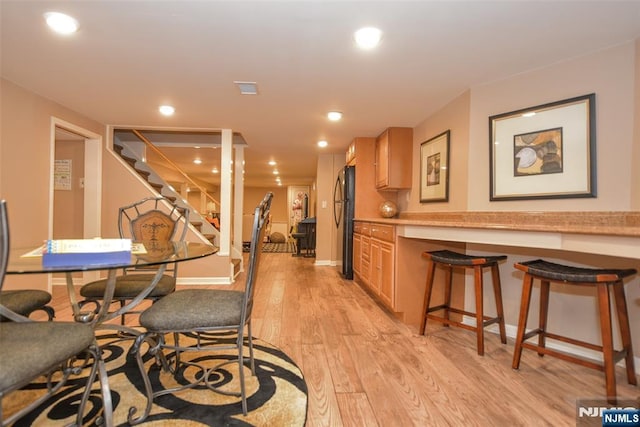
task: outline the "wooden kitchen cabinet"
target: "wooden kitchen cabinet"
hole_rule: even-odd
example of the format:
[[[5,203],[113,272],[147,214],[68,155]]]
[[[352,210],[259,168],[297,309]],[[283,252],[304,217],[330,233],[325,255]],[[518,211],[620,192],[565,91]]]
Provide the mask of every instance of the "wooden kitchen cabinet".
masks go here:
[[[375,170],[376,188],[380,190],[389,190],[410,189],[412,182],[412,164],[413,132],[413,128],[390,127],[383,132],[376,140],[375,155]]]
[[[370,251],[371,267],[370,280],[371,286],[376,294],[388,307],[393,309],[395,305],[394,256],[395,258],[395,229],[393,226],[373,223],[371,226],[371,247]]]
[[[379,298],[389,307],[393,309],[395,305],[394,265],[394,261],[395,245],[385,242],[372,239],[371,247],[372,267],[371,278],[372,283],[374,280],[373,276],[376,275],[375,279]],[[376,253],[376,259],[374,264],[373,257],[374,250]]]
[[[353,239],[353,259],[352,264],[354,273],[360,275],[361,273],[361,269],[362,247],[362,239],[360,234],[354,232]]]
[[[356,280],[368,288],[371,293],[378,297],[381,302],[393,310],[395,306],[395,231],[393,226],[382,224],[361,222],[357,222],[354,228],[354,271],[356,271]],[[358,264],[359,272],[355,269]]]

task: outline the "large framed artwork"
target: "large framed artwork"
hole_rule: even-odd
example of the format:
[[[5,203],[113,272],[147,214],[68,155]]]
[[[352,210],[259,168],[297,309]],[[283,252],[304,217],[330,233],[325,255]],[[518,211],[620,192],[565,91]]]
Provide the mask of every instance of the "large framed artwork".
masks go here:
[[[490,137],[490,201],[510,200],[596,197],[596,163],[595,93],[489,117]]]
[[[422,143],[420,150],[420,203],[448,201],[449,181],[449,151],[450,129]]]

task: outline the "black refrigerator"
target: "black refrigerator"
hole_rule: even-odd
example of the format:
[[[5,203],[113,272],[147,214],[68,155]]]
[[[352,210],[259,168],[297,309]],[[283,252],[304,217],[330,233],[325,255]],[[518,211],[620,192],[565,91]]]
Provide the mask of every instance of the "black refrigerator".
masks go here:
[[[341,272],[343,277],[350,280],[353,279],[353,241],[355,202],[355,166],[345,166],[341,171],[337,177],[334,189],[334,218],[336,226],[338,230],[338,249],[342,254],[342,259]]]

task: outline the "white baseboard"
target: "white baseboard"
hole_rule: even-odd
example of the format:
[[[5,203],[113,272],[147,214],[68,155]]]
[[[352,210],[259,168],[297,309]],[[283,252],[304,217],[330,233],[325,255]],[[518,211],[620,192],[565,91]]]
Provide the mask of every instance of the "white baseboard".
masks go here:
[[[233,282],[227,277],[191,277],[187,278],[177,278],[177,285],[183,285],[196,286],[200,285],[204,286],[211,285],[231,285]]]

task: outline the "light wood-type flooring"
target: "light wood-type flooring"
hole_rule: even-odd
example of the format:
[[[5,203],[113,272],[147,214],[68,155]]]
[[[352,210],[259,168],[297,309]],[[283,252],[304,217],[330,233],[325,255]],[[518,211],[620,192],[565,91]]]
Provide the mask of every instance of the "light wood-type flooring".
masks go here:
[[[314,266],[314,259],[293,257],[283,253],[264,253],[260,267],[253,321],[254,335],[283,349],[301,368],[308,386],[309,400],[307,426],[382,426],[576,426],[576,399],[600,399],[604,392],[604,373],[547,356],[542,358],[532,351],[524,350],[520,371],[512,371],[513,339],[503,346],[495,334],[487,333],[484,358],[477,355],[475,333],[458,328],[447,328],[435,322],[428,326],[426,336],[421,336],[388,313],[355,282],[342,279],[336,267]],[[53,301],[58,320],[70,319],[65,287],[55,286]],[[620,399],[639,399],[640,389],[627,383],[621,367],[617,369],[618,395]],[[234,286],[242,285],[242,275]]]

